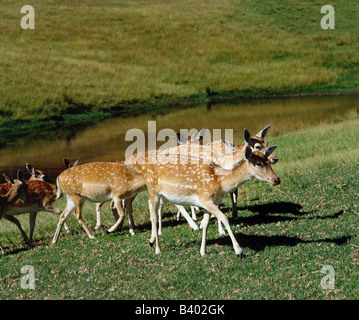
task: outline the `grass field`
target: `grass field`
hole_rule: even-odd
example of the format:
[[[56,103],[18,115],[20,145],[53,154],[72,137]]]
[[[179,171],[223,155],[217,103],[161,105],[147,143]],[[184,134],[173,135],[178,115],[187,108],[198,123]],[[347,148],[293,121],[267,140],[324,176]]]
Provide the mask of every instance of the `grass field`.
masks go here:
[[[320,27],[322,1],[305,0],[245,1],[184,0],[160,1],[97,0],[93,1],[38,1],[33,5],[35,10],[35,30],[21,30],[20,25],[20,8],[24,5],[21,1],[3,0],[0,24],[0,122],[2,135],[37,128],[61,125],[106,117],[114,113],[133,108],[143,111],[167,105],[237,96],[323,92],[358,92],[359,82],[359,34],[358,19],[359,5],[356,1],[336,0],[331,1],[336,11],[336,29],[323,31]]]
[[[134,216],[137,227],[135,236],[130,236],[126,225],[123,231],[108,235],[103,231],[96,232],[96,240],[89,240],[72,215],[68,221],[73,235],[62,233],[57,245],[50,245],[58,218],[49,214],[41,213],[35,230],[35,248],[29,249],[23,245],[21,236],[17,230],[6,221],[1,221],[0,227],[1,241],[9,254],[0,257],[0,299],[359,299],[359,240],[358,236],[359,156],[357,141],[359,130],[357,113],[353,113],[341,122],[323,124],[279,136],[268,141],[279,146],[276,152],[280,160],[273,168],[283,181],[279,187],[273,187],[258,181],[249,182],[240,188],[239,198],[240,222],[231,221],[232,228],[246,256],[244,259],[237,259],[228,236],[218,236],[216,221],[212,219],[208,234],[207,256],[202,258],[199,253],[201,237],[201,232],[191,230],[184,220],[176,221],[174,207],[168,203],[164,210],[164,233],[161,239],[162,254],[156,255],[149,245],[150,227],[146,193],[140,194],[134,204]],[[35,268],[36,286],[35,290],[20,289],[21,268],[25,264]],[[335,289],[325,291],[320,284],[324,275],[320,269],[325,265],[331,265],[335,271]],[[86,204],[84,218],[90,225],[95,226],[94,204]],[[103,217],[105,226],[109,227],[113,222],[107,205]],[[230,215],[230,201],[228,197],[220,208]],[[60,199],[55,205],[64,208],[64,200]],[[27,217],[22,217],[25,226]]]

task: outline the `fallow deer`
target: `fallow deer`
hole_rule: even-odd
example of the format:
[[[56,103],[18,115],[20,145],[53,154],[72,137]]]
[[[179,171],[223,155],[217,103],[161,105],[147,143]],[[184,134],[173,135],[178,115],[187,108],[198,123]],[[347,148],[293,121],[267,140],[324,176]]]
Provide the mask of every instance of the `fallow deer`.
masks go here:
[[[172,137],[181,145],[188,144],[192,144],[203,145],[203,139],[207,128],[205,127],[199,131],[197,131],[192,135],[187,138],[181,133],[179,132],[176,133],[176,137]],[[196,211],[199,211],[199,208],[195,206],[191,206],[191,211],[192,217],[191,219],[189,215],[184,207],[176,204],[178,211],[177,216],[177,220],[179,220],[181,213],[189,224],[193,230],[197,230],[199,229],[197,225],[194,221],[198,220],[196,216]],[[162,236],[162,207],[165,202],[162,198],[160,204],[158,216],[159,222],[158,234]]]
[[[61,210],[51,205],[55,201],[56,195],[56,185],[48,182],[52,182],[51,181],[42,170],[35,170],[33,166],[27,163],[26,167],[31,175],[30,179],[25,181],[27,188],[27,201],[19,201],[15,202],[11,209],[2,217],[15,224],[22,235],[25,242],[30,245],[32,241],[38,211],[43,211],[55,213],[60,216]],[[30,229],[29,239],[26,235],[19,220],[14,216],[18,215],[25,214],[30,213],[29,221]],[[4,183],[0,185],[0,194],[5,194],[11,187],[11,183]],[[71,233],[67,224],[64,226],[67,233]]]
[[[181,157],[177,155],[177,165],[173,163],[163,164],[158,164],[145,163],[141,165],[141,170],[147,186],[150,198],[149,203],[152,228],[150,243],[151,245],[156,244],[155,249],[156,254],[160,254],[159,240],[157,230],[156,217],[158,210],[160,198],[163,197],[168,201],[178,204],[185,205],[195,205],[205,209],[205,214],[201,247],[200,253],[203,257],[206,252],[206,235],[211,213],[224,224],[231,239],[235,253],[239,256],[243,256],[242,250],[234,236],[229,224],[228,218],[219,210],[218,206],[225,194],[231,192],[247,181],[255,177],[260,180],[265,181],[273,185],[278,185],[280,180],[271,167],[269,157],[271,153],[275,150],[276,146],[269,147],[265,150],[264,154],[253,150],[248,145],[245,149],[245,160],[232,170],[227,170],[213,164],[191,164],[193,163],[181,164],[179,158]]]
[[[220,142],[225,147],[222,149],[216,149],[211,146],[206,146],[195,144],[190,144],[182,145],[164,150],[151,150],[139,153],[123,161],[123,164],[138,172],[141,172],[141,164],[146,163],[154,163],[156,164],[168,162],[173,155],[179,155],[184,159],[189,157],[202,162],[219,164],[221,167],[231,169],[238,165],[243,159],[243,149],[232,145],[221,139]],[[183,206],[176,205],[177,207],[185,217],[193,229],[198,230],[198,226],[196,224],[190,217],[183,207]],[[119,225],[117,223],[108,230],[111,232]]]
[[[102,227],[101,218],[101,211],[102,205],[106,202],[98,202],[100,203],[96,203],[96,224],[94,229],[97,230],[101,228]],[[111,200],[110,207],[112,211],[116,222],[119,218],[119,216],[113,202]],[[69,160],[65,158],[63,160],[64,165],[66,168],[70,168],[71,166],[71,164]],[[79,159],[78,159],[73,163],[72,167],[74,167],[78,165],[79,161]],[[124,202],[123,204],[123,209],[124,207]]]
[[[9,210],[11,209],[15,202],[20,201],[27,201],[27,185],[24,181],[21,171],[17,171],[17,180],[13,180],[4,174],[6,180],[10,185],[10,189],[4,194],[0,196],[0,219],[6,215]],[[3,255],[5,251],[1,243],[0,242],[0,249]]]
[[[192,135],[187,138],[181,133],[177,133],[175,138],[179,144],[202,144],[203,138],[207,129],[206,127],[198,131],[197,131]],[[101,208],[104,203],[104,202],[96,203],[96,217],[97,215],[95,230],[97,230],[102,227],[101,220]],[[193,229],[198,230],[198,226],[196,224],[192,219],[188,219],[188,214],[182,206],[177,206],[179,214],[181,212],[188,221],[190,225]],[[118,222],[119,216],[115,207],[113,201],[111,201],[110,206],[111,209],[116,222]],[[116,224],[120,228],[122,227],[117,223],[109,229],[108,232],[112,232],[116,230]],[[132,212],[132,208],[128,200],[127,206],[127,210]],[[195,209],[191,206],[192,214],[192,218],[196,220],[194,211]],[[160,224],[159,233],[161,236],[161,215],[159,215],[159,222]],[[130,232],[133,236],[134,233],[133,228],[130,228]],[[125,209],[125,203],[123,200],[123,209]],[[123,161],[115,161],[118,163],[122,163]],[[132,218],[132,224],[134,228],[134,223]],[[160,206],[162,207],[163,202]]]
[[[268,132],[270,125],[268,125],[254,136],[251,136],[249,132],[245,127],[244,132],[244,136],[245,144],[239,145],[239,147],[244,149],[247,145],[251,147],[253,151],[264,152],[268,146],[268,145],[264,138]],[[234,192],[230,193],[230,195],[232,206],[232,216],[235,220],[239,220],[237,206],[238,191],[237,188]],[[225,231],[220,221],[218,219],[218,230],[220,235],[225,235]],[[273,153],[269,157],[271,164],[277,163],[278,159]],[[215,142],[211,145],[215,148],[222,148],[222,145],[217,142]],[[203,226],[203,224],[201,221],[200,228],[201,230]]]
[[[246,128],[244,133],[245,143],[246,144],[242,146],[248,145],[251,146],[253,151],[263,152],[268,146],[267,142],[263,140],[267,134],[270,127],[270,124],[263,129],[253,136],[252,137],[247,129]],[[238,190],[235,190],[234,192],[230,194],[231,198],[232,206],[232,216],[235,220],[239,220],[237,206]],[[271,154],[269,158],[272,164],[275,164],[278,160],[277,156],[273,154]]]
[[[116,223],[115,228],[122,223],[125,215],[122,205],[122,200],[125,200],[125,205],[128,210],[132,210],[132,202],[134,197],[140,192],[146,190],[146,186],[142,174],[121,163],[109,162],[92,162],[67,169],[58,176],[57,181],[58,196],[65,193],[67,200],[67,204],[65,209],[61,215],[53,238],[52,243],[56,243],[63,225],[70,213],[75,209],[75,215],[83,229],[84,229],[89,238],[93,239],[94,237],[82,219],[82,206],[85,200],[96,202],[105,202],[113,200],[120,217]],[[132,212],[128,211],[130,229],[133,228]]]
[[[244,151],[247,145],[251,147],[253,151],[264,152],[268,146],[264,139],[270,127],[270,124],[253,136],[252,138],[249,132],[245,127],[244,134],[245,144],[235,146],[228,142],[224,142],[220,140],[215,141],[206,145],[217,151],[213,153],[217,155],[216,163],[220,166],[228,165],[224,162],[219,160],[218,154],[224,154],[226,149],[233,148],[240,156],[239,163],[244,160]],[[230,194],[232,203],[232,215],[236,221],[238,220],[237,207],[237,199],[238,191],[236,190]],[[218,226],[219,234],[224,235],[225,233],[222,224],[218,219]],[[272,164],[277,163],[278,159],[274,154],[270,154],[269,158]],[[190,224],[195,223],[191,219],[185,218]],[[199,228],[202,229],[203,225],[203,220]]]

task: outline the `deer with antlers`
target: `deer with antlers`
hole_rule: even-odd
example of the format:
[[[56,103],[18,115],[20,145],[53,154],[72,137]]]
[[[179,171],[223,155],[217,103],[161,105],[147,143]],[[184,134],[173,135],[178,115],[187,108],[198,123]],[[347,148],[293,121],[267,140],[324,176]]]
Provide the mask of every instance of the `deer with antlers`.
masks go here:
[[[183,205],[194,205],[204,209],[205,213],[202,240],[200,253],[203,257],[206,252],[206,235],[211,213],[224,224],[231,239],[235,253],[239,256],[243,256],[242,250],[239,245],[230,227],[228,219],[220,210],[218,206],[225,194],[232,192],[246,181],[256,178],[274,185],[278,185],[280,180],[271,167],[269,157],[271,153],[275,150],[276,146],[268,147],[263,154],[252,150],[249,145],[245,149],[245,153],[244,160],[232,170],[227,170],[214,164],[200,163],[193,164],[190,162],[186,164],[181,164],[180,159],[181,156],[175,155],[177,158],[177,164],[172,163],[162,164],[145,163],[141,165],[141,170],[147,186],[150,198],[149,203],[152,228],[150,243],[152,246],[155,242],[155,250],[156,254],[160,253],[159,239],[157,230],[156,217],[159,206],[159,202],[162,197],[171,202]]]
[[[4,177],[10,185],[10,189],[4,194],[0,194],[0,219],[5,216],[6,216],[7,212],[11,209],[15,202],[20,201],[27,202],[27,184],[24,182],[22,172],[18,170],[16,181],[10,178],[4,174]],[[3,255],[6,252],[0,242],[0,249]]]

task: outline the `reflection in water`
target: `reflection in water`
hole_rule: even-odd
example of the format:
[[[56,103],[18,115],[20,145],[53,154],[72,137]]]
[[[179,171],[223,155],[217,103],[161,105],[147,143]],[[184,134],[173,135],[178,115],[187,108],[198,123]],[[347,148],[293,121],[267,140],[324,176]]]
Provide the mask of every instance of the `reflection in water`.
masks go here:
[[[157,132],[164,128],[170,128],[176,131],[183,129],[199,129],[206,127],[210,130],[205,137],[205,141],[209,142],[211,130],[216,129],[221,129],[224,138],[224,129],[234,129],[234,143],[243,143],[242,131],[245,127],[254,134],[270,123],[271,127],[268,136],[268,140],[284,133],[336,120],[352,110],[356,110],[359,103],[359,96],[325,96],[317,97],[274,98],[268,99],[244,99],[234,102],[202,105],[189,107],[180,107],[167,113],[161,111],[158,115],[150,114],[139,115],[135,117],[118,117],[102,121],[94,125],[82,129],[76,128],[43,133],[41,139],[20,138],[10,145],[2,147],[0,151],[0,171],[14,177],[18,169],[25,170],[25,162],[30,163],[39,169],[45,170],[53,180],[64,169],[62,158],[68,158],[72,162],[79,158],[81,163],[93,161],[112,161],[124,158],[126,148],[133,142],[125,141],[126,132],[130,129],[137,128],[148,134],[148,120],[155,120]],[[158,147],[165,142],[158,142]],[[173,145],[177,144],[173,140]]]

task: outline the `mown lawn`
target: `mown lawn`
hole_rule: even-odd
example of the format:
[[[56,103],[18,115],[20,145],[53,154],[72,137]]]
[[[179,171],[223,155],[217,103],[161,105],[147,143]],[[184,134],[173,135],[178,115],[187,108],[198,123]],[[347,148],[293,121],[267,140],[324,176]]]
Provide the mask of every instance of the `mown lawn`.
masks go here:
[[[325,124],[270,139],[270,144],[278,144],[277,154],[281,160],[273,167],[283,181],[279,187],[272,187],[258,181],[249,182],[240,188],[240,220],[230,222],[236,236],[246,255],[245,259],[237,259],[228,236],[218,236],[216,220],[212,219],[208,234],[207,256],[202,258],[199,253],[201,232],[191,230],[184,220],[176,221],[174,207],[169,203],[164,210],[164,233],[161,239],[162,254],[156,255],[148,243],[150,236],[150,227],[146,192],[139,195],[134,204],[134,215],[137,226],[136,234],[130,237],[126,224],[123,231],[108,235],[103,231],[96,232],[96,240],[89,240],[72,215],[68,220],[73,235],[62,233],[56,246],[50,244],[57,222],[57,217],[41,212],[35,231],[35,247],[30,249],[23,245],[19,232],[6,221],[1,221],[0,227],[1,241],[8,253],[0,258],[0,299],[340,299],[357,299],[359,295],[359,240],[358,236],[359,156],[357,141],[359,130],[357,115],[352,114],[350,118],[337,123]],[[34,266],[36,281],[34,290],[25,290],[20,287],[21,268],[24,264]],[[331,290],[321,288],[321,279],[326,275],[320,272],[324,265],[333,266],[335,273],[335,288]],[[94,204],[88,204],[85,208],[85,218],[89,225],[95,226]],[[103,217],[105,226],[109,227],[113,221],[107,205]],[[221,207],[229,216],[230,212],[230,201],[228,197]],[[62,198],[55,205],[63,209],[64,203]]]

